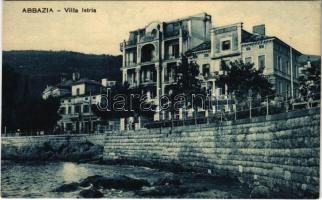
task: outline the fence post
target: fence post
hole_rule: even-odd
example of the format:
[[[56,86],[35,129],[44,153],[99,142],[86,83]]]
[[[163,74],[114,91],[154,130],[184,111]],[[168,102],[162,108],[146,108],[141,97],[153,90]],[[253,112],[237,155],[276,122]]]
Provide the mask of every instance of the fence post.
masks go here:
[[[252,99],[253,98],[249,97],[249,118],[252,118]]]
[[[249,100],[249,118],[252,118],[252,110],[251,112],[252,108],[252,91],[250,88],[248,92]]]
[[[183,116],[182,115],[183,121],[183,126],[185,126],[185,109],[187,108],[183,109],[182,110],[182,114]]]
[[[267,96],[266,103],[266,116],[270,115],[269,114],[269,101]]]

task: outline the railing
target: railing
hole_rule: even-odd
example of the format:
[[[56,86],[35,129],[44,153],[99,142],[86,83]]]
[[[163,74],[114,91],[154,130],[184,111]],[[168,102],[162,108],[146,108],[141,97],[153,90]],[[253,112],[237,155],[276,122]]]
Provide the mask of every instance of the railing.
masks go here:
[[[222,104],[218,105],[214,104],[216,108],[215,110],[208,110],[208,116],[199,116],[187,117],[188,111],[183,111],[181,115],[184,116],[180,119],[176,118],[172,120],[171,119],[163,120],[158,122],[154,122],[146,123],[145,126],[147,128],[152,128],[169,127],[182,126],[203,124],[216,123],[226,121],[234,121],[248,118],[250,119],[254,117],[265,116],[282,113],[303,109],[308,109],[316,107],[320,107],[320,98],[307,98],[307,100],[301,100],[300,98],[296,98],[292,99],[276,95],[271,95],[263,98],[253,99],[249,98],[247,101],[242,104],[228,104],[224,105]],[[311,94],[317,97],[321,93]]]
[[[179,53],[177,53],[174,55],[165,54],[164,59],[167,60],[176,59],[180,58]]]
[[[131,46],[135,46],[137,43],[137,41],[135,40],[128,40],[130,41],[126,41],[125,43],[125,47]],[[121,51],[124,47],[124,44],[123,46],[124,43],[120,43],[120,49]]]
[[[158,37],[153,35],[147,35],[140,37],[140,42],[147,42],[152,41],[158,39]]]

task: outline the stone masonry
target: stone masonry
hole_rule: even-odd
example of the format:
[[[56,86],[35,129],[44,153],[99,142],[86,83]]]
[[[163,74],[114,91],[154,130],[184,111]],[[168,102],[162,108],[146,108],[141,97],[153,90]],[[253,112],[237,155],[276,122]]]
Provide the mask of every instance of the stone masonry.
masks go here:
[[[170,166],[180,166],[184,168],[220,176],[227,176],[236,178],[252,187],[260,185],[266,187],[273,193],[283,192],[292,197],[309,197],[318,195],[319,189],[320,117],[320,108],[298,111],[263,117],[198,126],[170,128],[154,129],[145,129],[134,131],[127,131],[111,133],[104,135],[88,135],[56,136],[20,137],[2,137],[2,153],[5,153],[6,146],[11,146],[40,145],[46,141],[54,141],[61,142],[67,139],[76,144],[87,140],[93,143],[104,145],[104,153],[103,158],[108,161],[123,161],[127,162],[160,164]]]

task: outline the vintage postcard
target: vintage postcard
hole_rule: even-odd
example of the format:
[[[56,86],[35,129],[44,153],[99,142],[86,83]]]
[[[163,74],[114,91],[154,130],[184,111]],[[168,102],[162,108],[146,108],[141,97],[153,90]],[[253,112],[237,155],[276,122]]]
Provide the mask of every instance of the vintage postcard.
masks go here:
[[[320,198],[320,130],[321,52],[321,1],[144,1],[38,1],[8,0],[3,2],[1,130],[1,198],[204,198],[209,199]]]

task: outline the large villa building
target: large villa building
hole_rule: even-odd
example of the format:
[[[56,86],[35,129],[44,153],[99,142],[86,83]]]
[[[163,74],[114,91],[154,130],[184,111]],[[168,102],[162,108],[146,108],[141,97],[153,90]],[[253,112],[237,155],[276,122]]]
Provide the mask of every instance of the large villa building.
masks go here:
[[[144,86],[146,93],[152,98],[157,100],[160,95],[167,93],[166,86],[174,80],[174,67],[180,62],[182,54],[206,41],[210,41],[210,30],[212,25],[211,16],[204,13],[201,14],[168,22],[153,22],[149,24],[144,28],[132,31],[131,30],[129,38],[126,42],[125,39],[120,45],[123,56],[122,75],[123,82],[127,81],[132,86]]]
[[[174,80],[174,67],[179,64],[182,55],[187,55],[190,60],[194,60],[199,66],[201,75],[204,81],[204,85],[211,93],[213,97],[220,98],[227,98],[227,86],[220,87],[216,83],[216,78],[225,71],[221,67],[221,63],[230,61],[241,60],[245,63],[253,63],[254,67],[263,69],[264,74],[272,84],[278,95],[290,97],[294,95],[296,86],[298,88],[298,69],[297,60],[301,53],[275,36],[266,36],[265,25],[260,25],[254,26],[251,33],[243,29],[243,23],[237,23],[220,27],[213,26],[212,17],[206,13],[199,14],[167,22],[153,22],[140,29],[130,31],[128,40],[124,40],[119,47],[123,54],[122,75],[123,82],[127,81],[132,86],[140,86],[144,88],[144,92],[157,104],[159,95],[168,94],[167,85]],[[160,120],[160,115],[156,115],[155,120]]]
[[[261,69],[272,85],[278,95],[289,98],[297,95],[298,80],[300,63],[299,58],[303,56],[300,52],[290,46],[277,37],[266,35],[265,25],[256,25],[251,32],[244,29],[241,22],[220,27],[214,26],[211,16],[205,13],[165,22],[153,22],[142,28],[129,32],[129,38],[120,44],[123,60],[121,70],[123,83],[128,82],[131,88],[139,86],[148,97],[155,105],[159,105],[159,96],[170,93],[168,86],[176,80],[174,68],[182,62],[182,56],[187,56],[189,60],[197,63],[200,68],[199,78],[203,80],[203,85],[214,100],[228,100],[227,86],[220,86],[217,82],[219,75],[224,74],[226,70],[222,69],[222,62],[227,63],[240,60],[246,63],[253,63],[256,69]],[[133,118],[121,119],[118,123],[106,121],[102,122],[91,110],[91,105],[98,103],[103,90],[115,84],[115,82],[104,79],[100,82],[84,79],[80,79],[79,75],[70,80],[63,80],[59,85],[47,87],[43,93],[44,100],[50,96],[61,98],[61,105],[60,112],[62,117],[58,124],[63,131],[77,133],[98,130],[100,125],[114,129],[119,126],[122,131],[131,127],[142,128],[141,119],[137,121]],[[172,116],[158,110],[154,116],[155,121],[170,119]]]

